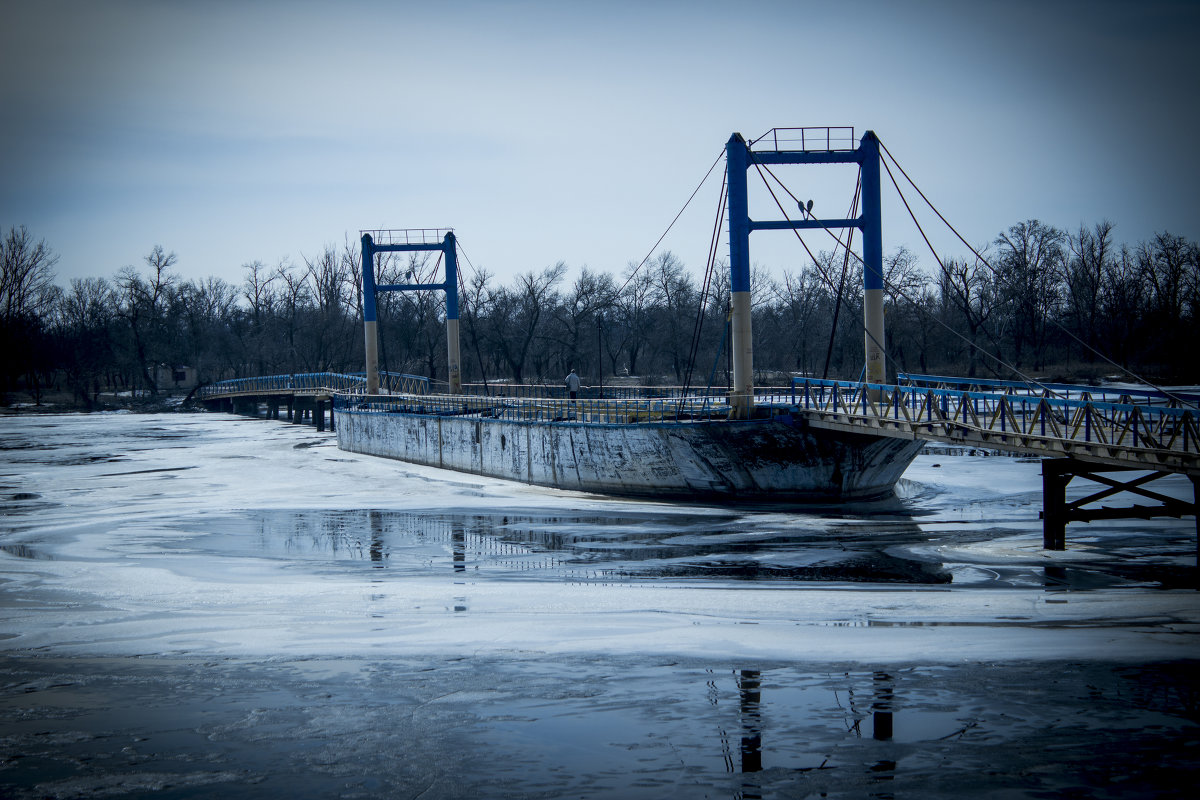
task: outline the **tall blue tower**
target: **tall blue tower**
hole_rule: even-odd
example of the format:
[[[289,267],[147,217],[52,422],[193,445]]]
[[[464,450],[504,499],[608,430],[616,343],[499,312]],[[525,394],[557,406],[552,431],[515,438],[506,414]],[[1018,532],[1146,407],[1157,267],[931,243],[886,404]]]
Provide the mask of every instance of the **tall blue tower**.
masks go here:
[[[752,415],[754,391],[750,280],[749,234],[757,230],[782,230],[858,228],[863,232],[865,357],[865,381],[878,384],[885,382],[882,252],[880,197],[879,142],[873,131],[867,131],[855,147],[852,128],[778,128],[750,144],[737,132],[727,141],[727,203],[729,220],[732,317],[733,391],[730,400],[732,418],[745,419]],[[858,218],[820,220],[805,214],[803,219],[758,221],[748,217],[747,169],[752,165],[801,164],[830,164],[857,163],[862,169],[862,213]]]
[[[376,292],[438,290],[445,291],[447,336],[449,393],[460,394],[462,390],[459,332],[458,285],[455,234],[448,229],[439,241],[437,236],[443,229],[367,230],[361,237],[367,392],[372,395],[379,392],[378,346]],[[378,252],[441,251],[445,265],[445,279],[444,283],[376,285],[374,257]]]

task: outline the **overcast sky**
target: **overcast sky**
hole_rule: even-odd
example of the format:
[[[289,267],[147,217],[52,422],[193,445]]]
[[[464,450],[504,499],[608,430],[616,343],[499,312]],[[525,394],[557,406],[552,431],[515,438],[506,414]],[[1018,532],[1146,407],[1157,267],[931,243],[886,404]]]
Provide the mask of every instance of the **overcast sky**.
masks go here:
[[[299,261],[366,228],[454,227],[471,261],[502,278],[558,262],[616,272],[643,258],[736,130],[752,138],[775,126],[849,126],[872,129],[967,238],[982,245],[1013,223],[1032,217],[1068,229],[1109,219],[1121,241],[1134,243],[1162,230],[1200,239],[1200,154],[1197,147],[1200,3],[1054,0],[989,2],[542,2],[73,2],[0,0],[0,226],[25,225],[59,252],[58,278],[112,275],[159,245],[177,253],[180,274],[241,282],[245,262]],[[822,216],[844,216],[853,190],[854,173],[810,166],[777,173]],[[665,244],[695,269],[703,268],[719,187],[717,174]],[[752,260],[775,271],[804,259],[789,234],[763,232],[751,241]],[[907,245],[929,266],[933,260],[895,202],[885,200],[884,247]],[[759,196],[753,216],[768,216]]]

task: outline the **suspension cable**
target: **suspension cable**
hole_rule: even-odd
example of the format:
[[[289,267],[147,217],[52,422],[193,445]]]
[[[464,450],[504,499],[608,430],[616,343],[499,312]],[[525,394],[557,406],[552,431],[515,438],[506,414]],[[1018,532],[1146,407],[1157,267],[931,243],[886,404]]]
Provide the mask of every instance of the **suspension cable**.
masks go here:
[[[833,238],[838,247],[846,249],[859,263],[863,263],[862,258],[852,251],[848,243],[842,241],[842,240],[831,228],[823,228],[827,235]],[[795,202],[799,205],[801,201],[791,191],[771,170],[769,166],[763,165],[763,168],[788,195]],[[847,241],[850,241],[851,236],[847,235]],[[811,258],[811,251],[808,252]],[[808,251],[807,245],[805,248]],[[806,216],[809,216],[806,212]],[[798,239],[799,236],[797,231]],[[835,248],[835,253],[837,252]]]
[[[886,161],[880,159],[895,189],[921,236],[930,250],[935,260],[944,275],[949,279],[949,273],[943,262],[927,236],[912,210],[904,194],[900,189]],[[1028,385],[1035,386],[1053,395],[1058,394],[1040,382],[1019,370],[1016,366],[1008,364],[997,356],[991,355],[995,360],[1018,376]]]
[[[478,335],[475,323],[477,317],[468,310],[470,306],[466,302],[467,294],[464,274],[462,270],[458,270],[458,281],[460,292],[460,299],[462,303],[462,311],[466,311],[468,322],[471,332],[471,336],[475,346],[474,348],[484,388],[485,396],[491,396],[491,391],[487,377],[487,373],[479,346]],[[456,235],[455,240],[456,251],[461,254],[477,280],[480,273],[474,266],[462,245],[460,240]]]
[[[879,144],[887,156],[935,214],[954,234],[992,273],[999,280],[1004,280],[1003,275],[980,253],[966,241],[920,189],[895,158],[881,140]],[[1094,355],[1119,370],[1170,398],[1184,405],[1192,405],[1186,401],[1118,363],[1085,342],[1056,320],[1046,317],[1050,323]],[[887,160],[881,159],[895,187],[911,217],[928,244],[928,240],[887,165]],[[1013,367],[1005,365],[1028,382],[1041,387],[1041,384],[1025,376]],[[944,271],[945,267],[930,244],[931,251]]]
[[[840,313],[850,258],[852,242],[855,228],[851,228],[848,233],[842,269],[842,273],[840,277],[834,312],[827,349],[826,357],[822,373],[822,380],[827,379]],[[858,172],[855,192],[851,203],[851,207],[848,218],[853,219],[857,216],[861,192],[861,166]]]
[[[780,211],[788,222],[792,221],[762,173],[764,169],[801,209],[808,217],[808,212],[795,195],[767,166],[762,168],[756,163],[760,178],[768,190]],[[849,259],[851,255],[863,264],[862,258],[852,251],[853,228],[848,236],[845,243],[828,228],[823,228],[845,252],[842,275],[837,288],[837,297],[840,305]],[[806,244],[796,228],[792,228],[793,232],[809,256],[815,267],[832,291],[834,288],[833,282]],[[833,342],[836,335],[836,316],[831,330],[824,375],[827,375],[828,366],[831,356]],[[856,211],[862,185],[856,182],[856,190],[852,202],[850,214],[852,218]],[[886,348],[871,335],[863,323],[860,328],[886,353]],[[899,293],[897,288],[884,278],[886,283]]]
[[[793,228],[792,230],[798,240],[808,254],[814,265],[831,290],[836,289],[832,280],[811,251],[800,235],[798,229]],[[756,162],[755,167],[759,174],[760,178],[768,190],[777,206],[787,222],[792,222],[786,211],[768,182],[762,172],[762,168]]]
[[[827,378],[834,342],[850,257],[854,255],[861,263],[862,259],[852,251],[854,229],[851,228],[844,243],[828,229],[824,229],[833,236],[837,245],[845,250],[843,265],[836,292],[835,310],[822,377]],[[811,217],[811,214],[791,190],[770,170],[769,166],[763,166],[766,172],[797,205],[806,217]],[[833,290],[832,282],[810,250],[797,229],[792,229],[818,270]],[[851,204],[849,218],[853,219],[857,212],[861,191],[861,166]],[[787,214],[772,190],[772,196],[784,217],[790,222]],[[760,177],[770,192],[770,188],[760,169]]]
[[[1032,382],[1018,370],[1005,362],[1001,359],[970,340],[941,320],[915,301],[885,275],[881,275],[885,284],[891,291],[894,296],[898,296],[905,300],[954,336],[960,339],[970,347],[977,350],[984,355],[1010,370],[1015,374],[1020,375],[1028,381]],[[852,257],[865,266],[863,259],[856,253],[831,230],[827,228],[823,228],[835,241],[838,245],[846,249],[847,255]],[[798,203],[800,202],[795,196],[771,170],[767,167],[766,170],[789,196]],[[832,288],[832,283],[828,276],[817,261],[813,258],[814,265],[825,280]],[[790,222],[791,221],[779,200],[771,190],[771,194],[784,217]],[[800,239],[806,250],[812,259],[812,254],[805,243]],[[875,343],[882,349],[887,352],[883,344],[876,341]],[[766,186],[770,192],[770,185]],[[861,327],[865,331],[865,324]],[[760,178],[763,176],[760,170]],[[765,184],[766,179],[762,178]]]
[[[722,149],[704,176],[667,227],[639,264],[630,274],[624,283],[617,291],[618,296],[624,290],[650,258],[698,193],[726,152]]]
[[[726,189],[726,176],[723,176],[717,211],[714,220],[702,286],[698,311],[689,350],[685,379],[680,404],[690,387],[704,322],[705,313],[715,268],[716,256],[720,241],[721,224],[724,218],[727,200]]]

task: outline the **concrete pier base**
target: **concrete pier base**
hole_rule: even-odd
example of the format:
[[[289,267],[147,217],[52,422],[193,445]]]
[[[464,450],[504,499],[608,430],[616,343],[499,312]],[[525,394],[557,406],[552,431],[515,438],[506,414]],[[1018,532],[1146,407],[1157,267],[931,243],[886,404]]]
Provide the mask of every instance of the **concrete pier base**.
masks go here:
[[[1145,488],[1147,484],[1171,474],[1166,472],[1146,472],[1140,467],[1119,467],[1070,458],[1060,459],[1047,459],[1042,462],[1043,492],[1043,547],[1047,550],[1066,550],[1066,525],[1071,522],[1088,522],[1107,519],[1148,519],[1156,517],[1172,517],[1197,516],[1197,566],[1200,566],[1200,517],[1196,514],[1200,503],[1200,485],[1193,476],[1193,500],[1189,502]],[[1076,477],[1088,480],[1105,487],[1069,503],[1066,498],[1067,485]],[[1154,501],[1153,505],[1137,504],[1121,507],[1104,506],[1097,508],[1094,504],[1119,493],[1127,493]],[[1112,473],[1125,474],[1140,473],[1127,480],[1111,477]]]
[[[808,429],[789,417],[738,422],[601,425],[565,423],[552,424],[466,417],[389,413],[341,409],[336,412],[338,445],[341,449],[477,474],[566,489],[663,498],[771,501],[778,500],[839,501],[887,496],[924,443],[916,440]]]

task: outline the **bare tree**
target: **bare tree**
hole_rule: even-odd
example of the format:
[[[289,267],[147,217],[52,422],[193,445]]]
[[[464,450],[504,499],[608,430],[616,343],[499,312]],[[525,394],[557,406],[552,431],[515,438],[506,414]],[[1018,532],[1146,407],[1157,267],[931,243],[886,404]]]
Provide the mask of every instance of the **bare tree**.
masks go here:
[[[1034,367],[1041,366],[1047,344],[1046,325],[1056,311],[1061,295],[1061,282],[1065,235],[1058,229],[1034,219],[1016,224],[998,236],[995,242],[999,249],[998,265],[1001,295],[1011,304],[1012,324],[1013,362],[1020,367],[1024,357],[1032,350]]]
[[[281,331],[285,352],[283,365],[290,373],[311,371],[313,364],[305,358],[306,353],[301,350],[298,338],[302,331],[301,314],[311,303],[310,288],[304,274],[298,274],[287,260],[281,260],[276,267],[273,276],[279,288],[278,301],[278,312],[281,318]]]
[[[247,360],[246,366],[252,366],[256,374],[263,375],[275,367],[271,354],[273,338],[271,332],[276,314],[277,294],[276,287],[277,273],[267,269],[263,262],[257,260],[243,264],[245,276],[242,286],[242,297],[246,303],[245,326],[239,328]]]
[[[598,314],[612,306],[615,290],[611,275],[593,272],[584,266],[580,274],[555,310],[555,321],[559,334],[555,339],[559,371],[564,373],[572,367],[586,373],[597,372],[602,368],[603,353],[597,353],[596,370],[590,370],[591,333],[597,330]]]
[[[501,289],[497,294],[493,307],[496,317],[496,324],[493,330],[496,346],[510,370],[514,381],[519,384],[525,380],[534,341],[543,334],[543,315],[557,300],[557,288],[566,274],[565,262],[559,262],[553,266],[543,269],[540,273],[532,271],[518,275],[513,289]]]
[[[355,318],[355,300],[353,296],[354,276],[351,262],[339,255],[335,245],[327,245],[315,258],[304,257],[305,273],[302,279],[308,285],[308,298],[313,306],[306,310],[304,349],[307,354],[305,360],[310,369],[321,371],[344,368],[353,349],[352,336]]]
[[[686,270],[683,263],[669,250],[652,259],[647,265],[651,281],[651,301],[655,308],[655,323],[659,333],[654,343],[664,356],[679,383],[683,383],[689,353],[697,293],[692,277]]]
[[[1112,237],[1113,225],[1106,220],[1089,229],[1081,225],[1076,233],[1067,237],[1066,242],[1070,257],[1063,262],[1065,273],[1063,280],[1066,289],[1065,298],[1066,321],[1073,331],[1089,348],[1096,349],[1100,343],[1097,338],[1104,276],[1111,268],[1113,244]]]
[[[0,319],[9,320],[20,318],[27,315],[38,315],[47,310],[54,293],[54,267],[58,259],[44,239],[34,242],[26,227],[22,226],[10,228],[0,241]]]
[[[9,229],[0,240],[0,361],[2,365],[0,390],[7,392],[14,388],[21,374],[25,374],[27,385],[36,402],[40,402],[42,383],[39,376],[37,350],[44,347],[45,331],[44,319],[58,295],[53,270],[58,258],[44,240],[34,241],[23,224]]]
[[[1190,285],[1194,286],[1200,265],[1197,246],[1182,237],[1161,231],[1152,241],[1141,243],[1135,251],[1140,276],[1148,288],[1147,331],[1152,337],[1151,343],[1156,359],[1165,364],[1179,363],[1192,351],[1193,343],[1185,340],[1187,325],[1185,318]]]
[[[121,317],[127,324],[132,341],[132,366],[141,377],[144,388],[157,395],[158,387],[155,375],[157,365],[165,358],[168,345],[167,325],[172,295],[179,278],[169,271],[177,259],[175,253],[166,253],[160,245],[155,245],[144,259],[150,273],[144,278],[134,267],[125,267],[117,275],[117,286],[119,297],[118,309]]]
[[[71,279],[70,286],[57,305],[55,317],[58,334],[63,341],[61,363],[73,395],[88,409],[93,408],[98,400],[105,374],[110,369],[114,356],[113,329],[117,319],[115,294],[110,284],[103,278]]]
[[[942,304],[954,310],[955,314],[950,322],[958,321],[965,329],[966,343],[967,377],[976,377],[978,372],[979,354],[983,348],[981,340],[985,335],[988,323],[998,306],[998,290],[992,270],[978,259],[972,260],[950,258],[943,263],[938,282]]]
[[[653,281],[649,273],[636,270],[637,265],[631,262],[627,267],[625,285],[619,290],[616,302],[620,331],[618,351],[627,354],[627,368],[630,374],[639,374],[640,358],[648,344],[652,297]],[[617,366],[614,362],[614,373]]]

